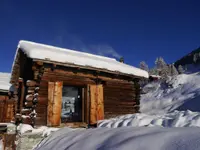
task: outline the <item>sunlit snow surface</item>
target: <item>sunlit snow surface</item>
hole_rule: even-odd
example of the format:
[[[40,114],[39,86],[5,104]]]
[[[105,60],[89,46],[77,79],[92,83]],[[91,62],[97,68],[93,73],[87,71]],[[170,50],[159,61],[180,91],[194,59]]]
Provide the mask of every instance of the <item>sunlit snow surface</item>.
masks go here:
[[[191,74],[182,74],[175,77],[170,78],[167,82],[167,84],[165,84],[158,82],[151,83],[146,85],[143,90],[148,93],[141,96],[140,111],[144,113],[153,114],[164,114],[168,112],[171,112],[175,110],[186,111],[184,110],[199,111],[200,113],[200,74],[198,71],[197,73]],[[168,85],[169,87],[165,86]]]
[[[4,73],[0,72],[0,90],[7,91],[9,91],[11,84],[9,83],[10,81],[10,75],[11,77],[10,73]]]
[[[200,74],[198,73],[187,75],[185,74],[174,77],[167,81],[166,84],[156,83],[151,83],[145,86],[146,94],[142,95],[141,100],[141,113],[135,114],[129,114],[106,120],[99,121],[97,129],[79,129],[73,130],[69,128],[64,128],[52,133],[35,147],[35,150],[40,150],[57,149],[62,150],[66,149],[71,150],[75,150],[79,149],[84,150],[123,150],[178,150],[176,149],[185,150],[200,150],[200,113],[197,111],[200,111]]]
[[[153,127],[149,128],[143,127],[123,127],[121,128],[102,128],[83,130],[78,130],[69,132],[68,130],[62,129],[54,133],[48,138],[42,142],[39,146],[34,149],[36,150],[78,150],[120,150],[180,150],[200,150],[200,128],[163,128]]]
[[[143,70],[120,62],[113,58],[104,57],[104,56],[95,55],[83,52],[67,49],[41,44],[28,41],[20,41],[18,46],[28,57],[36,59],[47,60],[64,63],[66,63],[78,65],[86,67],[90,67],[108,70],[110,71],[114,71],[137,76],[148,78],[149,76],[147,72]]]

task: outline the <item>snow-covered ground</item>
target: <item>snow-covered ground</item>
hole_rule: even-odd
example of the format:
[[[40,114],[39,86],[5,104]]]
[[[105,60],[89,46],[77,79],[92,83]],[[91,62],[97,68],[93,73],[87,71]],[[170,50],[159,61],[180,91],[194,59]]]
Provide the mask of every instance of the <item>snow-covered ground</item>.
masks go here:
[[[154,126],[165,127],[200,127],[200,113],[198,112],[192,112],[188,110],[186,111],[176,111],[169,113],[168,113],[161,115],[152,115],[141,113],[136,114],[132,114],[121,116],[107,120],[100,121],[98,125],[100,127],[104,127],[115,128],[128,126],[137,127],[143,126],[150,127]]]
[[[98,127],[105,127],[114,128],[128,126],[138,127],[141,126],[149,126],[172,127],[188,127],[193,126],[200,127],[200,73],[195,73],[193,74],[182,74],[171,78],[165,82],[153,82],[146,85],[142,90],[147,94],[141,95],[141,100],[140,109],[141,113],[121,116],[107,120],[99,121]]]
[[[142,94],[141,101],[140,106],[141,106],[140,110],[142,113],[153,114],[164,114],[168,112],[171,112],[175,110],[186,111],[184,110],[199,111],[200,113],[200,72],[196,72],[198,73],[190,74],[182,74],[175,77],[173,77],[164,83],[156,82],[148,84],[144,87],[143,91],[148,93],[143,95]]]
[[[37,128],[33,128],[33,127],[27,124],[21,124],[17,127],[18,133],[18,135],[16,143],[17,145],[17,149],[22,150],[30,150],[42,140],[46,137],[50,135],[51,133],[56,131],[60,129],[58,128],[54,128],[43,126]]]
[[[34,149],[37,150],[65,150],[63,149],[72,150],[80,150],[78,149],[85,150],[121,150],[200,150],[200,128],[191,127],[187,128],[165,128],[153,127],[149,128],[145,127],[123,127],[121,128],[102,128],[83,130],[78,130],[69,132],[68,130],[62,129],[54,133],[49,137],[42,142],[39,146]]]
[[[99,121],[98,128],[96,129],[72,129],[66,127],[61,129],[55,128],[42,127],[34,129],[28,125],[19,125],[18,130],[21,135],[21,139],[24,144],[18,144],[21,150],[26,150],[34,148],[36,150],[61,149],[66,149],[73,150],[80,149],[84,150],[109,149],[119,150],[123,149],[128,150],[140,149],[147,150],[159,150],[164,149],[173,150],[177,149],[198,150],[200,149],[200,98],[200,73],[195,73],[193,74],[184,74],[174,77],[163,83],[159,82],[154,82],[149,84],[144,87],[144,92],[147,92],[141,98],[141,113],[135,114],[129,114],[106,120]],[[179,128],[181,127],[188,127],[186,128]]]

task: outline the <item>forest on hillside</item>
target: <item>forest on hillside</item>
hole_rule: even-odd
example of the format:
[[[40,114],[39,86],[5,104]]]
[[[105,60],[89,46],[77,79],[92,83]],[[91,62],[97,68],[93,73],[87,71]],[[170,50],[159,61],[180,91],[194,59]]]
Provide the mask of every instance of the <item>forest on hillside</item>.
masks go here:
[[[149,72],[150,75],[157,75],[164,79],[165,79],[170,76],[173,76],[187,72],[189,64],[190,65],[199,65],[200,63],[200,48],[194,50],[193,51],[175,62],[176,63],[168,64],[166,63],[163,57],[160,57],[156,58],[155,62],[155,66],[151,68],[149,68],[147,63],[144,61],[140,62],[139,67],[144,70],[148,72]]]

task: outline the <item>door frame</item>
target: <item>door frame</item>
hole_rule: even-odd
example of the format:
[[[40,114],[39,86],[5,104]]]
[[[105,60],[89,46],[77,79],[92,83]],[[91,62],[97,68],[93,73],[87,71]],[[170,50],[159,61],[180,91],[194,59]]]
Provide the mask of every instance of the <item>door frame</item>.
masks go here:
[[[83,102],[84,98],[83,96],[84,96],[82,92],[84,91],[82,89],[84,88],[81,86],[76,86],[72,85],[64,84],[62,88],[62,92],[63,92],[63,88],[66,87],[73,87],[77,88],[78,92],[79,97],[80,95],[81,106],[80,104],[81,110],[79,113],[80,113],[80,120],[82,120],[78,122],[83,122],[84,118],[83,117],[84,110],[83,112],[84,106],[83,107],[84,100]],[[70,123],[74,122],[73,121],[69,122],[62,122],[61,120],[61,124]],[[62,106],[62,103],[63,99],[62,99],[61,104]]]

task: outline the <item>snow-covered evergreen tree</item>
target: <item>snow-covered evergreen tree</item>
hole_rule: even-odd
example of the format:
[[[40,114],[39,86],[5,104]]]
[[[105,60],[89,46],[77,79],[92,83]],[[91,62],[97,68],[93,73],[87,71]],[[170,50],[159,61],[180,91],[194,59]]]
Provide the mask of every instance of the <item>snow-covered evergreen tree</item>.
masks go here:
[[[164,66],[163,67],[160,71],[160,75],[163,79],[167,79],[168,76],[170,76],[170,68],[169,70],[170,67],[166,65]]]
[[[158,57],[155,62],[157,71],[159,72],[158,75],[159,75],[163,78],[166,79],[168,77],[169,73],[169,67],[168,66],[162,57]]]
[[[170,64],[170,72],[171,76],[175,76],[179,74],[175,66],[174,65],[173,63],[171,66]]]
[[[141,63],[140,61],[140,69],[144,70],[148,72],[149,70],[148,65],[144,62],[146,61],[142,61]]]
[[[184,72],[184,70],[182,66],[180,65],[179,64],[178,69],[179,74],[185,73]]]
[[[152,75],[159,75],[159,73],[157,69],[158,68],[153,68],[149,70],[149,74]]]
[[[194,54],[193,59],[194,63],[196,63],[198,59],[198,54],[196,54],[198,53]]]
[[[166,67],[166,64],[163,58],[162,57],[158,57],[158,59],[157,57],[155,62],[156,66],[157,69],[162,69]]]

